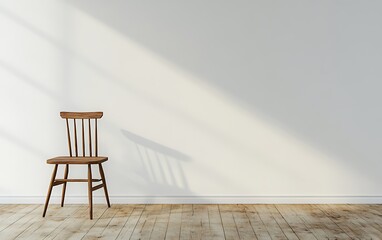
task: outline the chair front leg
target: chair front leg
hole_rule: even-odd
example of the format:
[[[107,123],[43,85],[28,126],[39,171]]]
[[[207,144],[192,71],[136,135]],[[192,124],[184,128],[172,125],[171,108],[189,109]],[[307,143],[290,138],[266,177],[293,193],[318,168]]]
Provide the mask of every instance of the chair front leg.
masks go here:
[[[104,191],[108,207],[110,208],[111,205],[110,204],[108,192],[106,182],[105,176],[102,165],[100,162],[99,166],[99,170],[103,184]]]
[[[89,209],[90,219],[93,219],[93,203],[92,194],[93,190],[92,187],[92,175],[91,164],[88,164],[88,191],[89,205]]]
[[[55,164],[55,165],[52,175],[49,188],[48,191],[45,204],[43,213],[43,217],[45,217],[47,209],[51,195],[52,189],[54,185],[55,179],[57,172],[58,164]]]
[[[64,182],[63,185],[62,193],[61,206],[62,207],[64,206],[64,202],[66,190],[67,182]],[[64,179],[67,179],[68,178],[69,168],[69,164],[66,164],[64,176]]]

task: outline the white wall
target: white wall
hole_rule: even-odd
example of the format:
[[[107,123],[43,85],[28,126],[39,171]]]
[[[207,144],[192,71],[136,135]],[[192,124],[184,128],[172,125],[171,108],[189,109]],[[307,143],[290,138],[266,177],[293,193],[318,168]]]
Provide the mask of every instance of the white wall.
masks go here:
[[[382,126],[381,93],[382,85],[382,27],[381,2],[353,0],[295,1],[112,1],[91,0],[40,1],[0,1],[0,149],[0,202],[43,202],[52,168],[44,162],[49,157],[65,154],[67,150],[64,121],[59,117],[59,111],[105,111],[100,123],[101,153],[111,159],[105,166],[112,202],[377,202],[382,203]],[[67,188],[70,201],[86,201],[86,185],[73,184]],[[86,176],[86,168],[76,167],[71,172],[72,176]],[[59,196],[61,189],[57,188],[53,195]]]

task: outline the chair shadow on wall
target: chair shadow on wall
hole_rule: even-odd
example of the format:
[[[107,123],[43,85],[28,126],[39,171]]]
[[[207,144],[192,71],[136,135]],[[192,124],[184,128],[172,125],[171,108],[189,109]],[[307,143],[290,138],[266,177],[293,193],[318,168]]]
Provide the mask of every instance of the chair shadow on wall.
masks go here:
[[[188,182],[183,169],[183,165],[192,159],[189,156],[181,152],[148,139],[126,130],[122,129],[121,132],[135,147],[139,160],[141,166],[137,172],[137,174],[144,178],[147,182],[147,189],[161,189],[161,192],[165,192],[166,196],[170,196],[182,194],[193,195],[189,187]]]

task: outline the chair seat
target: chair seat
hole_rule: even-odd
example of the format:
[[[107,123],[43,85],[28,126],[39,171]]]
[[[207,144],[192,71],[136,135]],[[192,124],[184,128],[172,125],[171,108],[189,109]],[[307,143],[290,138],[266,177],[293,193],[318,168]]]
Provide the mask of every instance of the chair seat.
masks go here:
[[[108,157],[99,156],[97,157],[76,157],[64,156],[60,156],[58,157],[52,158],[47,160],[47,163],[50,164],[97,164],[102,163],[108,160]]]

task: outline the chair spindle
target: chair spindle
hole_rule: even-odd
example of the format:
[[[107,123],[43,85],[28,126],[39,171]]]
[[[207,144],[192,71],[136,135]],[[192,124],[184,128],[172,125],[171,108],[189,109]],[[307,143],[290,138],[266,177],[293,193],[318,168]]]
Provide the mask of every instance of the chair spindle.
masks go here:
[[[83,157],[85,157],[85,141],[84,126],[84,119],[82,119],[82,145]]]
[[[98,138],[97,123],[97,119],[95,119],[95,156],[98,157]]]
[[[68,140],[69,152],[71,158],[72,156],[72,151],[71,144],[70,131],[68,118],[66,118],[67,132]]]
[[[76,124],[77,126],[76,121],[76,119],[72,119],[74,120],[74,136],[75,150],[75,154],[77,158],[78,156],[78,151],[77,136],[77,129]]]
[[[88,119],[89,127],[88,125],[89,129],[89,156],[92,157],[92,147],[91,132],[91,123],[90,119]]]

